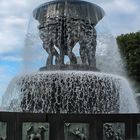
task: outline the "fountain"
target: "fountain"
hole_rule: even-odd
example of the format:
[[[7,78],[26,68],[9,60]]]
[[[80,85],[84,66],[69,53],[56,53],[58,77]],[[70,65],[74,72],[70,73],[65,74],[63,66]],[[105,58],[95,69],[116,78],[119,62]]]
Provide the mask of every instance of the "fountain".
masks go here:
[[[24,75],[15,77],[13,81],[10,85],[9,95],[5,100],[3,97],[3,104],[7,110],[11,111],[47,113],[73,113],[84,114],[107,113],[128,113],[137,112],[136,102],[133,96],[133,92],[130,87],[127,81],[123,78],[119,76],[102,73],[101,69],[99,70],[96,66],[96,61],[95,57],[96,49],[96,32],[95,27],[100,20],[104,17],[104,10],[100,7],[95,4],[90,3],[85,1],[77,0],[53,0],[55,1],[48,2],[36,8],[33,13],[34,18],[39,22],[38,28],[40,37],[43,43],[43,47],[48,54],[46,66],[40,68],[39,72]],[[80,45],[79,51],[82,64],[77,64],[77,59],[73,51],[74,45],[78,42]],[[64,58],[67,55],[70,60],[70,64],[64,64]]]
[[[103,73],[96,65],[96,60],[95,56],[96,50],[96,38],[97,36],[95,28],[96,24],[105,16],[104,10],[100,7],[94,4],[80,0],[53,0],[55,1],[48,2],[36,8],[33,12],[33,16],[39,23],[39,27],[38,25],[40,39],[42,39],[43,47],[48,54],[48,57],[46,62],[46,66],[40,68],[39,72],[15,77],[8,86],[7,91],[3,99],[2,106],[6,111],[15,112],[49,113],[66,114],[86,114],[109,113],[133,113],[137,112],[137,108],[135,100],[133,96],[133,92],[129,84],[125,78],[116,75]],[[49,139],[49,125],[41,123],[23,123],[23,140],[32,136],[32,139],[43,139],[45,138]],[[89,140],[89,124],[65,123],[64,128],[65,140],[74,139]],[[111,123],[105,123],[103,126],[103,134],[106,140],[109,139],[124,139],[125,128],[124,124],[118,123],[115,124]],[[77,58],[73,49],[77,43],[81,44],[79,50],[80,54],[81,64],[77,63]],[[65,64],[64,62],[65,55],[69,58],[71,64]],[[39,134],[33,131],[36,129]],[[122,130],[119,133],[118,130]]]

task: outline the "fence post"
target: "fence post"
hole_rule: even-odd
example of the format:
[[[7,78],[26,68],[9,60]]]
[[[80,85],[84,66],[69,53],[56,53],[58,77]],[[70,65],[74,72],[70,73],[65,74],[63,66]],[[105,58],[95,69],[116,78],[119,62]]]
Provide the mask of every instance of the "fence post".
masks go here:
[[[59,115],[55,114],[56,115],[50,115],[46,118],[48,118],[48,122],[50,123],[50,140],[64,140],[64,124],[63,119],[59,113]]]

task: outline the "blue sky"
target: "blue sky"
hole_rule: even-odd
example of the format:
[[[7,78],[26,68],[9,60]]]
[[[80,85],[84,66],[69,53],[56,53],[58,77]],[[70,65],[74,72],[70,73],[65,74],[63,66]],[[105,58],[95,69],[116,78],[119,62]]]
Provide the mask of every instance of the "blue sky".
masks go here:
[[[30,33],[34,34],[34,32],[38,32],[35,29],[34,21],[29,23],[29,21],[32,21],[32,12],[35,7],[42,3],[48,1],[46,0],[0,0],[0,55],[0,98],[1,98],[5,91],[8,84],[13,77],[21,72],[23,68],[23,64],[25,63],[26,58],[31,57],[36,59],[33,60],[39,60],[37,61],[32,61],[33,67],[37,70],[44,61],[43,55],[45,55],[45,53],[40,47],[40,50],[34,49],[33,52],[29,50],[26,48],[25,40],[25,36],[28,32],[32,32]],[[139,31],[140,29],[140,13],[139,15],[140,7],[140,0],[87,0],[89,1],[100,5],[105,10],[106,14],[104,18],[100,23],[97,28],[101,28],[100,27],[108,29],[114,36],[121,35],[119,34]],[[27,54],[25,56],[23,53],[25,49],[32,54],[37,50],[36,54],[31,56]],[[34,44],[36,47],[41,44],[35,41]],[[30,67],[25,68],[30,70]],[[30,66],[31,62],[29,65]]]

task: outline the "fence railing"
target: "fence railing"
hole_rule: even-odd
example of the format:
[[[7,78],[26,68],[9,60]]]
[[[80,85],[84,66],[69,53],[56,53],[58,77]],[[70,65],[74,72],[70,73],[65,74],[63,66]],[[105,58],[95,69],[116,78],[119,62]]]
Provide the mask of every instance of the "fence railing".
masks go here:
[[[41,140],[70,140],[70,137],[76,137],[82,140],[106,140],[110,138],[109,137],[106,132],[109,126],[109,130],[114,128],[116,132],[113,132],[113,134],[117,133],[120,135],[118,131],[120,131],[120,133],[124,133],[123,139],[128,140],[140,140],[139,134],[140,132],[140,114],[91,114],[48,114],[42,113],[44,114],[38,113],[18,113],[0,112],[0,135],[3,139],[10,140],[33,140],[39,136],[38,133],[40,134]],[[117,124],[116,126],[114,125]],[[118,130],[121,129],[123,130]],[[112,138],[113,140],[113,135]]]

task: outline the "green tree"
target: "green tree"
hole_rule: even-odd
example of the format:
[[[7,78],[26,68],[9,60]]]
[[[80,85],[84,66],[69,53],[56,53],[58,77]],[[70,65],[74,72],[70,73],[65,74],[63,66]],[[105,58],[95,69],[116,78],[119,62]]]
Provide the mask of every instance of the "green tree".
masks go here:
[[[131,79],[135,81],[135,85],[137,89],[137,92],[140,92],[140,32],[136,32],[136,33],[123,34],[117,37],[117,42],[119,46],[120,51],[122,55],[122,56],[126,63],[126,67],[128,75]]]

